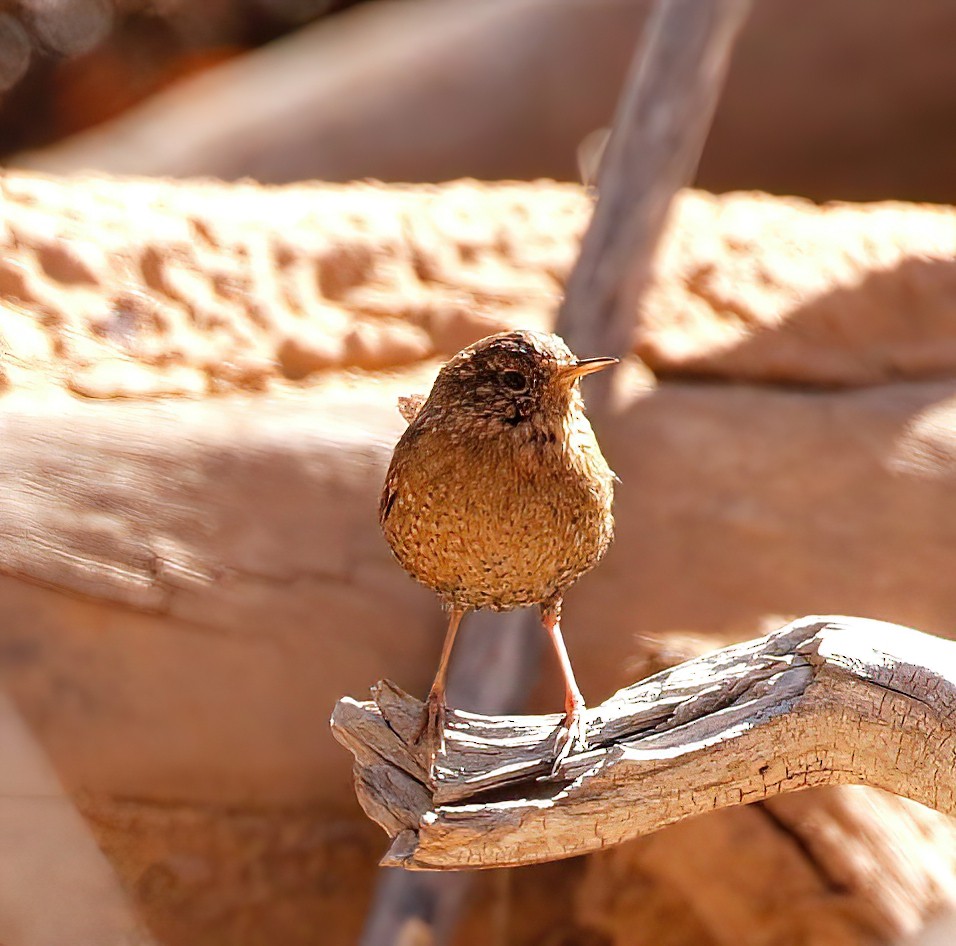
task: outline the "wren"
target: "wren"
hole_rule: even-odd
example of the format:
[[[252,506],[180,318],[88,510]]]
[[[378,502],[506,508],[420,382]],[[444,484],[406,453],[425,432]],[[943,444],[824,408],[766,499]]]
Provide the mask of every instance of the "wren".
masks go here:
[[[617,358],[576,359],[560,336],[525,330],[495,334],[466,347],[442,367],[427,397],[400,398],[399,408],[409,425],[394,450],[380,502],[378,519],[397,561],[415,578],[436,592],[449,612],[449,623],[436,676],[430,691],[417,740],[427,734],[430,779],[438,751],[444,751],[445,693],[448,664],[458,626],[466,611],[484,608],[500,611],[536,604],[559,661],[565,685],[565,717],[556,739],[554,770],[572,748],[586,746],[582,699],[560,631],[561,604],[567,589],[602,558],[613,537],[613,474],[603,456],[585,413],[579,379],[616,363]]]

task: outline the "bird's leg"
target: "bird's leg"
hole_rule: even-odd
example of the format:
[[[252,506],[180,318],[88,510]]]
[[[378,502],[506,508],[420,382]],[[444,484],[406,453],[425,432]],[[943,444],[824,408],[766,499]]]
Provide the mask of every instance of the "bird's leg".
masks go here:
[[[585,706],[584,699],[576,682],[573,671],[560,629],[561,599],[541,607],[542,622],[550,638],[559,662],[565,687],[565,718],[557,736],[555,747],[555,756],[552,768],[552,776],[556,775],[561,762],[574,750],[583,751],[587,746],[584,714]]]
[[[438,752],[444,752],[445,747],[444,732],[446,707],[445,694],[448,665],[457,631],[464,612],[459,609],[452,609],[438,667],[434,681],[428,695],[420,726],[414,738],[414,743],[420,743],[425,736],[429,754],[428,772],[430,780],[433,776],[435,762]]]

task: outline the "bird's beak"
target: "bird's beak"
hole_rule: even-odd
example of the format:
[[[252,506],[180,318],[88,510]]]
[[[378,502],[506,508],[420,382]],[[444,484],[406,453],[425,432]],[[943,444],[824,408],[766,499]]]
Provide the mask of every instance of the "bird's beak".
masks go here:
[[[600,371],[618,363],[619,359],[612,357],[595,357],[597,358],[582,359],[562,368],[560,374],[562,380],[569,384],[586,375]]]

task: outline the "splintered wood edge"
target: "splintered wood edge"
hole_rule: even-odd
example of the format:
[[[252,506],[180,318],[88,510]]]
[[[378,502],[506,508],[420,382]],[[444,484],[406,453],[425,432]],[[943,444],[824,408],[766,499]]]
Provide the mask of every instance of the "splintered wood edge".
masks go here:
[[[437,762],[435,786],[428,786],[421,747],[409,744],[423,704],[386,681],[375,686],[372,701],[339,700],[331,720],[333,734],[355,757],[356,792],[366,813],[384,828],[394,842],[381,863],[415,869],[452,869],[514,866],[576,855],[618,843],[694,815],[816,785],[867,784],[904,795],[951,815],[956,807],[956,643],[893,624],[862,618],[817,616],[800,619],[771,634],[687,661],[624,689],[587,713],[589,750],[568,756],[555,779],[550,778],[554,737],[560,716],[486,717],[449,708],[445,752]]]

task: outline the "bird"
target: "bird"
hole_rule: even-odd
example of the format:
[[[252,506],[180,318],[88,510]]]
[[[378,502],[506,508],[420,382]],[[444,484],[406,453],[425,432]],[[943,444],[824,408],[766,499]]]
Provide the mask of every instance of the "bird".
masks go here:
[[[535,605],[559,662],[565,689],[565,713],[556,735],[552,775],[572,749],[586,746],[583,697],[576,681],[560,627],[562,603],[567,589],[601,560],[614,537],[612,508],[615,476],[603,455],[584,410],[579,379],[617,363],[616,357],[577,359],[558,335],[530,329],[494,333],[464,348],[442,366],[428,395],[400,397],[398,407],[408,425],[395,447],[380,496],[379,521],[391,551],[407,572],[437,593],[449,616],[439,664],[414,740],[429,746],[428,778],[433,782],[437,755],[445,750],[446,684],[448,665],[458,628],[465,613],[480,609],[503,611]]]

